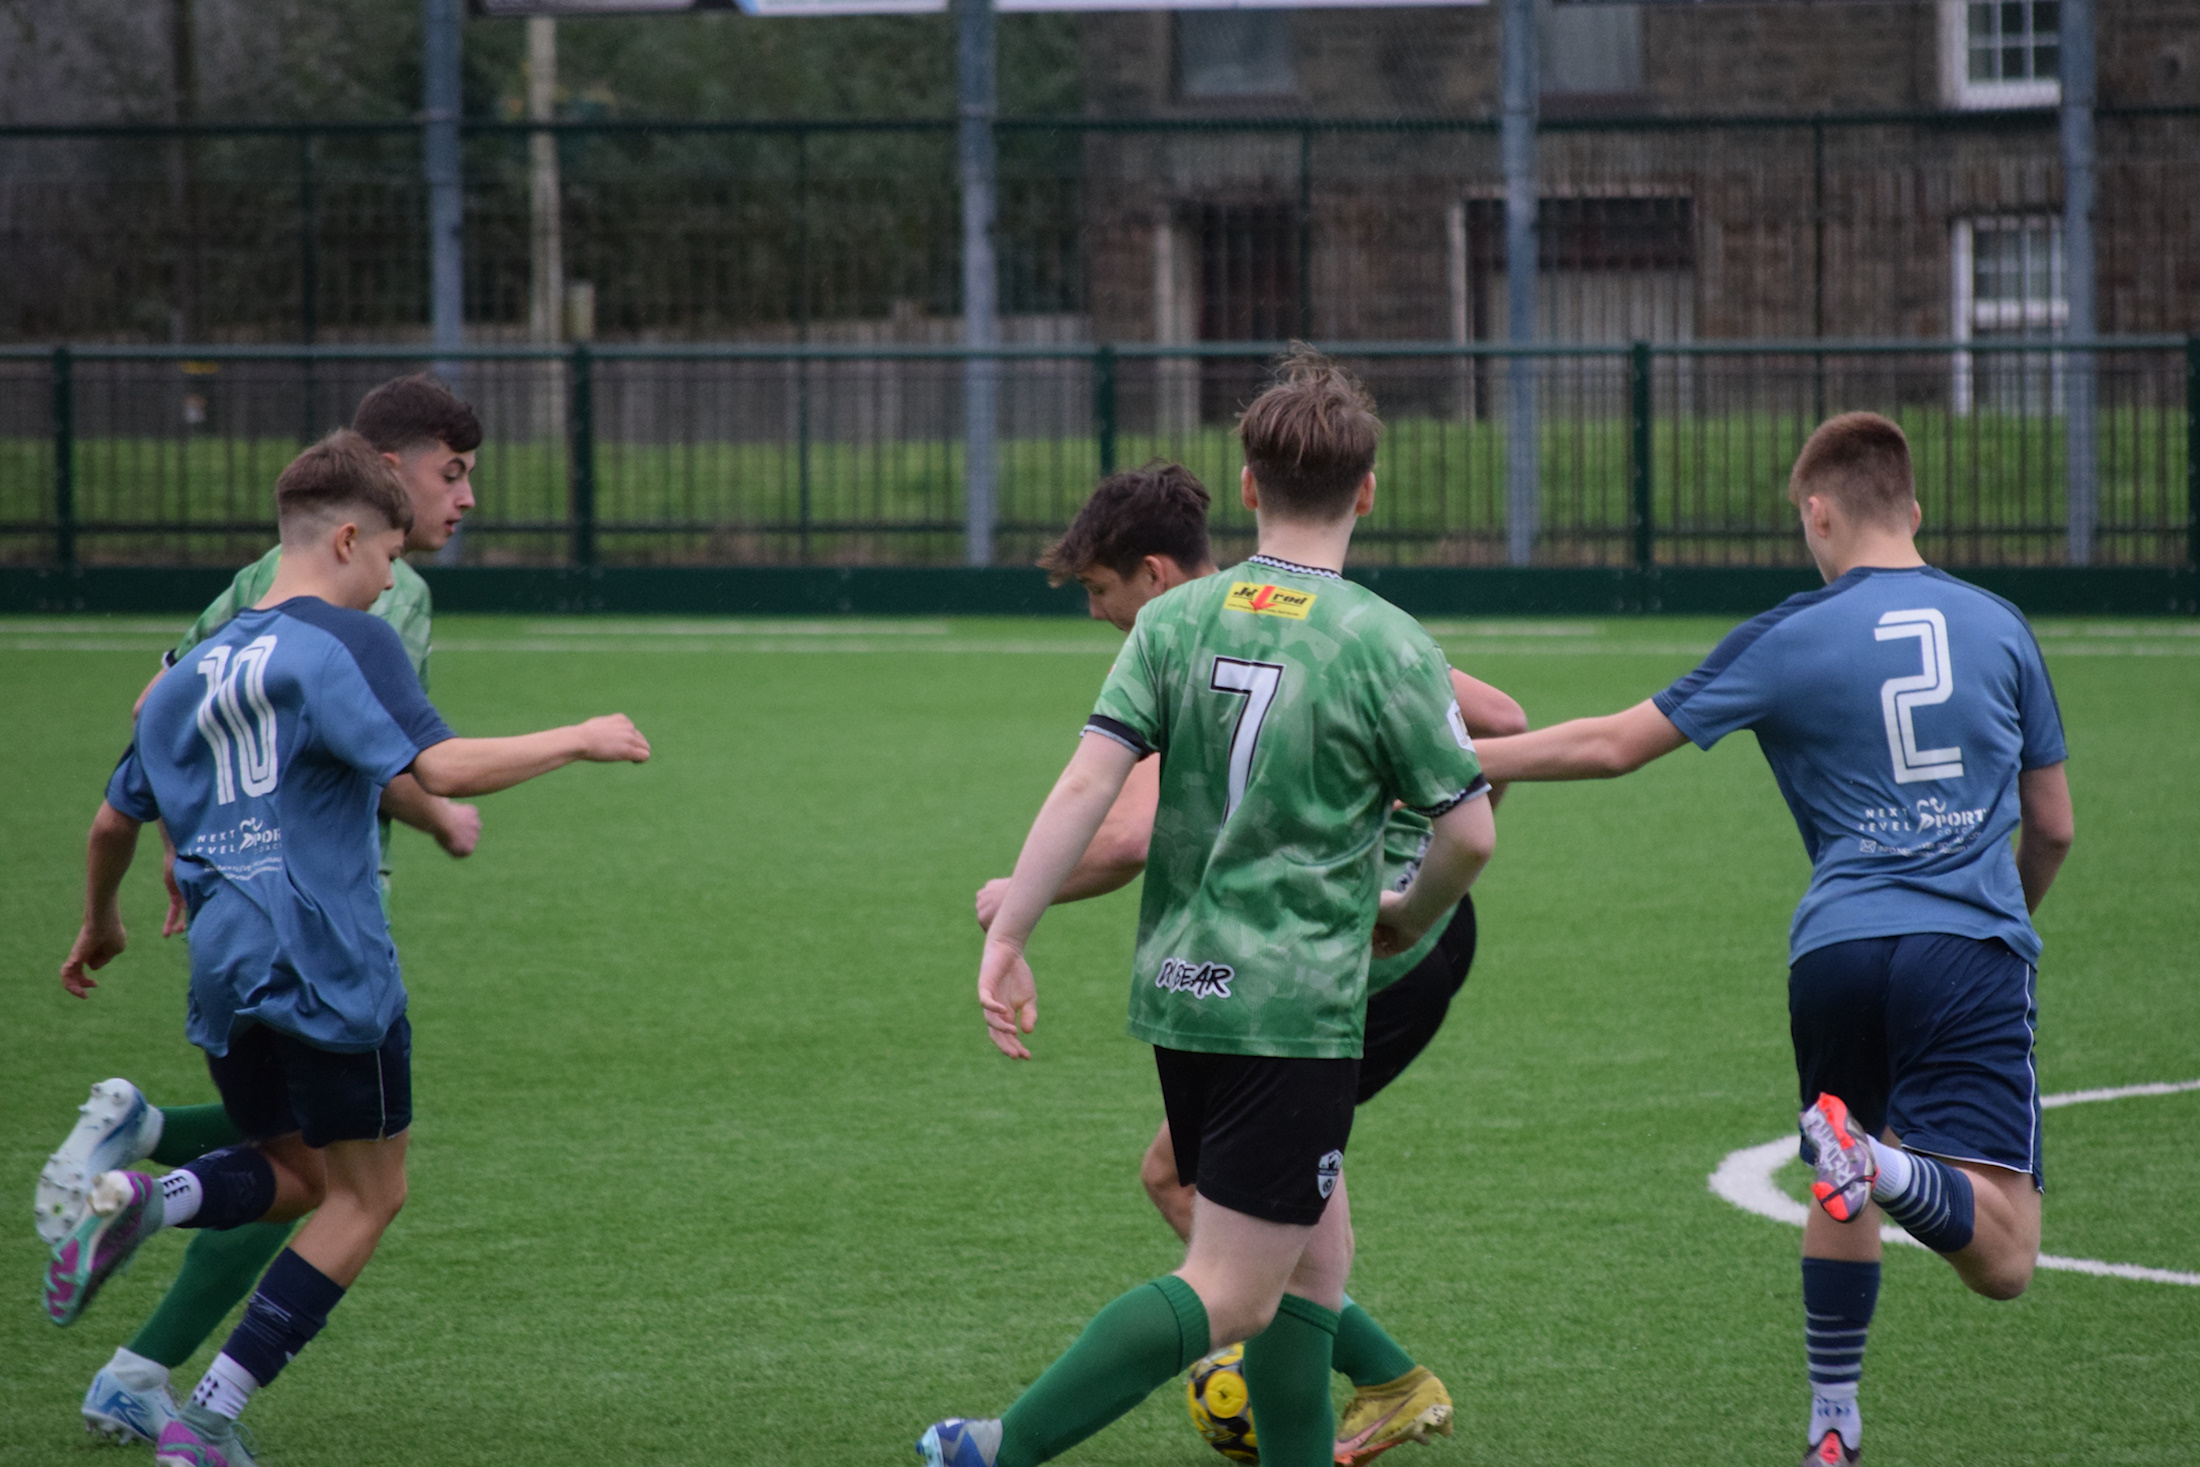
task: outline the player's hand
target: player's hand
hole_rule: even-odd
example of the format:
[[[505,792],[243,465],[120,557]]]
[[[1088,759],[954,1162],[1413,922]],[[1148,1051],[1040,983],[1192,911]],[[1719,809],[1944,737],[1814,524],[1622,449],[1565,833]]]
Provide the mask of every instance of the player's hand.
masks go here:
[[[977,923],[984,930],[989,930],[1000,909],[1010,884],[1010,878],[996,878],[984,884],[976,894],[974,905]]]
[[[625,714],[612,714],[591,719],[578,726],[583,740],[582,758],[592,762],[646,762],[651,754],[651,745]]]
[[[69,993],[81,999],[98,986],[87,971],[103,968],[125,949],[127,937],[118,912],[112,912],[99,919],[85,922],[60,970],[61,983]]]
[[[1405,923],[1407,911],[1404,893],[1386,890],[1381,894],[1377,921],[1373,931],[1372,948],[1376,957],[1391,957],[1408,951],[1426,935],[1426,926],[1416,930]]]
[[[465,858],[477,848],[481,829],[481,813],[477,806],[444,799],[440,801],[440,821],[434,836],[440,847],[453,858]]]
[[[1036,1020],[1036,992],[1034,975],[1021,952],[1003,943],[987,941],[982,954],[977,993],[992,1041],[1004,1054],[1017,1059],[1029,1059],[1031,1054],[1018,1035],[1034,1031]]]
[[[188,909],[186,900],[175,877],[175,851],[166,843],[164,829],[162,873],[163,883],[168,896],[168,904],[161,928],[161,937],[167,938],[183,934],[187,929]]]

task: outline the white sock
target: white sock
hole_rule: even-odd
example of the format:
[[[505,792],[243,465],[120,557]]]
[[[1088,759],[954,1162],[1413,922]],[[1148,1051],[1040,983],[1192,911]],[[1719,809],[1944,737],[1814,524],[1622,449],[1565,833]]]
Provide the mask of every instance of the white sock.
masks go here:
[[[1906,1151],[1873,1138],[1869,1141],[1875,1156],[1878,1172],[1871,1189],[1873,1200],[1883,1201],[1900,1198],[1910,1187],[1914,1170],[1912,1160]]]
[[[118,1348],[104,1369],[126,1387],[138,1391],[153,1390],[167,1385],[170,1373],[167,1367],[124,1348]]]
[[[1854,1381],[1835,1384],[1814,1384],[1811,1416],[1806,1440],[1815,1445],[1829,1429],[1837,1431],[1846,1447],[1853,1452],[1860,1447],[1861,1419],[1857,1404],[1858,1384]]]
[[[252,1375],[225,1353],[217,1355],[191,1395],[190,1404],[234,1420],[238,1418],[260,1384]]]
[[[188,1222],[196,1215],[203,1202],[203,1185],[195,1173],[179,1168],[164,1175],[159,1181],[162,1203],[162,1227],[176,1227]]]

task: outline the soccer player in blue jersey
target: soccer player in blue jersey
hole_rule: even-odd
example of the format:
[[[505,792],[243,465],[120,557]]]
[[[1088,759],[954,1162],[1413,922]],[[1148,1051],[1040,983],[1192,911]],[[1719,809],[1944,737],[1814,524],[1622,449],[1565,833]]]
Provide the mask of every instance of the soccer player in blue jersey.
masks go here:
[[[1694,672],[1629,711],[1479,744],[1484,769],[1493,781],[1616,777],[1691,742],[1706,748],[1737,729],[1753,730],[1793,814],[1815,869],[1791,926],[1790,1015],[1800,1087],[1803,1158],[1816,1169],[1802,1262],[1808,1372],[1814,1394],[1804,1464],[1855,1464],[1861,1451],[1857,1388],[1880,1277],[1881,1212],[1949,1261],[1967,1286],[1988,1298],[2013,1299],[2029,1285],[2040,1238],[2040,1108],[2034,1062],[2034,978],[2041,942],[2030,921],[2071,847],[2073,823],[2060,715],[2039,647],[2015,606],[1923,563],[1913,539],[1920,520],[1906,440],[1897,425],[1872,413],[1848,413],[1822,424],[1800,452],[1788,485],[1809,550],[1827,583],[1736,628]]]
[[[169,1372],[187,1360],[246,1296],[292,1232],[292,1224],[278,1223],[197,1233],[162,1301],[92,1379],[79,1409],[89,1431],[118,1442],[154,1442],[176,1407],[169,1389]],[[161,1106],[119,1076],[96,1083],[73,1128],[42,1170],[36,1194],[38,1229],[43,1242],[56,1247],[82,1219],[93,1177],[146,1158],[171,1166],[242,1141],[220,1103]],[[475,501],[470,481],[484,432],[472,408],[431,375],[413,374],[378,384],[359,403],[351,426],[391,464],[406,489],[414,515],[404,549],[431,553],[444,546]],[[381,795],[382,881],[389,888],[392,820],[421,829],[455,858],[471,854],[482,830],[479,807],[428,795],[410,775],[399,775]],[[425,580],[402,559],[392,563],[393,586],[370,609],[397,632],[425,690],[429,683],[432,598]],[[161,659],[162,675],[268,591],[280,565],[279,545],[240,571]],[[173,876],[174,854],[161,827],[165,881],[171,899],[162,937],[183,933],[188,906]]]
[[[155,1447],[159,1467],[251,1467],[234,1425],[246,1404],[322,1327],[403,1203],[411,1107],[407,999],[381,901],[375,808],[390,779],[408,770],[430,796],[492,793],[576,760],[643,762],[650,747],[623,715],[510,739],[455,739],[427,699],[396,632],[366,611],[389,585],[413,510],[397,475],[359,434],[344,430],[301,454],[277,481],[282,558],[269,589],[152,688],[90,831],[85,922],[60,973],[66,989],[81,998],[126,943],[117,896],[144,821],[164,821],[177,849],[177,876],[188,903],[192,974],[186,1034],[203,1049],[226,1111],[250,1143],[202,1155],[155,1181],[138,1172],[108,1171],[92,1182],[89,1210],[59,1247],[46,1279],[46,1308],[56,1323],[69,1324],[146,1238],[163,1227],[224,1228],[313,1216],[267,1269],[239,1325]]]

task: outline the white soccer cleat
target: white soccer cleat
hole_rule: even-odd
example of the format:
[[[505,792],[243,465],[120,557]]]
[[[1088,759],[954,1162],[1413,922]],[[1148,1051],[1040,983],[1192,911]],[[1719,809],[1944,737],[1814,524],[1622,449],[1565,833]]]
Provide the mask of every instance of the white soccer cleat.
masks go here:
[[[78,1227],[88,1210],[90,1189],[96,1178],[149,1156],[159,1142],[164,1117],[127,1079],[113,1078],[94,1085],[73,1130],[42,1168],[35,1193],[35,1217],[38,1234],[49,1248],[58,1247]]]
[[[81,1411],[88,1432],[119,1444],[154,1444],[168,1422],[178,1419],[179,1406],[165,1382],[142,1389],[125,1383],[110,1366],[100,1369],[83,1399]]]

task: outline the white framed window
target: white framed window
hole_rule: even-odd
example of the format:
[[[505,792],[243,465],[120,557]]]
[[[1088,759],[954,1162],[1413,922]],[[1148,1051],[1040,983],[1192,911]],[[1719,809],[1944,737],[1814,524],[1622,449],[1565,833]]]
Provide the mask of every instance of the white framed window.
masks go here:
[[[1951,225],[1951,334],[1958,343],[1991,339],[2061,337],[2067,328],[2068,310],[2061,219],[2044,213],[1960,218]],[[1958,350],[1953,364],[1952,407],[1961,416],[1980,410],[2028,414],[2060,411],[2060,354],[1976,353]]]
[[[1944,102],[1955,108],[1988,108],[2052,106],[2060,102],[2060,0],[1940,0],[1941,70]]]

